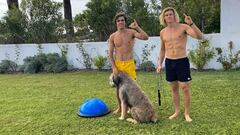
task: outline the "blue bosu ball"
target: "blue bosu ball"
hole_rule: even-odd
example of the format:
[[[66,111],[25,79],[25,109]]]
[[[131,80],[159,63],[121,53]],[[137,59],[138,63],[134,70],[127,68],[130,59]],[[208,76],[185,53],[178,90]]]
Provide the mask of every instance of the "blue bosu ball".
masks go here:
[[[84,117],[97,117],[105,115],[109,113],[110,111],[110,110],[105,103],[101,100],[97,98],[92,98],[87,100],[81,105],[79,110],[78,115]]]

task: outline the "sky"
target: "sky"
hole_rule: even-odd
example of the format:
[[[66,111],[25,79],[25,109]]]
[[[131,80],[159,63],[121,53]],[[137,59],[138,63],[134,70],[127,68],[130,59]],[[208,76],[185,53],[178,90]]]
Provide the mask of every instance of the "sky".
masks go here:
[[[91,0],[71,0],[72,14],[74,18],[75,16],[75,15],[80,13],[87,8],[84,6]],[[8,9],[7,4],[7,0],[0,0],[0,18],[2,18]],[[62,0],[54,0],[52,1],[63,2],[63,0]],[[22,0],[18,0],[19,4],[20,4]],[[63,12],[63,9],[62,10]]]

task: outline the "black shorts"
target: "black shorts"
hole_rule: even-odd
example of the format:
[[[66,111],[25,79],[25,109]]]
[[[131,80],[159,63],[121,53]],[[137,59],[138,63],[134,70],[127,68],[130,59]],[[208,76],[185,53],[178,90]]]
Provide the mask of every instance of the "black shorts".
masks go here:
[[[187,82],[191,80],[192,80],[190,73],[190,65],[189,60],[186,56],[186,58],[174,59],[170,59],[166,58],[165,63],[166,76],[166,80],[170,82],[174,81]]]

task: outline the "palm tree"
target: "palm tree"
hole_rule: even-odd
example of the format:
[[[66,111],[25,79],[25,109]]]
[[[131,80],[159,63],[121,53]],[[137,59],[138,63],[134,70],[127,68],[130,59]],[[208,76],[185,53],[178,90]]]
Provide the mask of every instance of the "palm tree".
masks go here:
[[[67,21],[66,28],[67,39],[70,40],[71,40],[74,35],[74,31],[72,17],[72,13],[70,0],[63,0],[64,10],[64,17]]]
[[[14,8],[14,7],[19,8],[18,0],[7,0],[8,8],[10,10]]]

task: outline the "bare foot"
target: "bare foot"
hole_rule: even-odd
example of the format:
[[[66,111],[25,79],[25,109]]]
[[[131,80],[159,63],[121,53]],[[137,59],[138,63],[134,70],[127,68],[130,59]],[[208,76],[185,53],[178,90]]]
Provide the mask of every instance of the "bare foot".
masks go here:
[[[178,117],[179,113],[175,113],[169,117],[170,120],[174,119]]]
[[[192,120],[189,115],[185,115],[185,118],[186,122],[191,122]]]
[[[115,114],[120,113],[121,112],[120,108],[118,108],[112,113]]]
[[[121,120],[124,120],[125,118],[122,116],[117,119]]]

